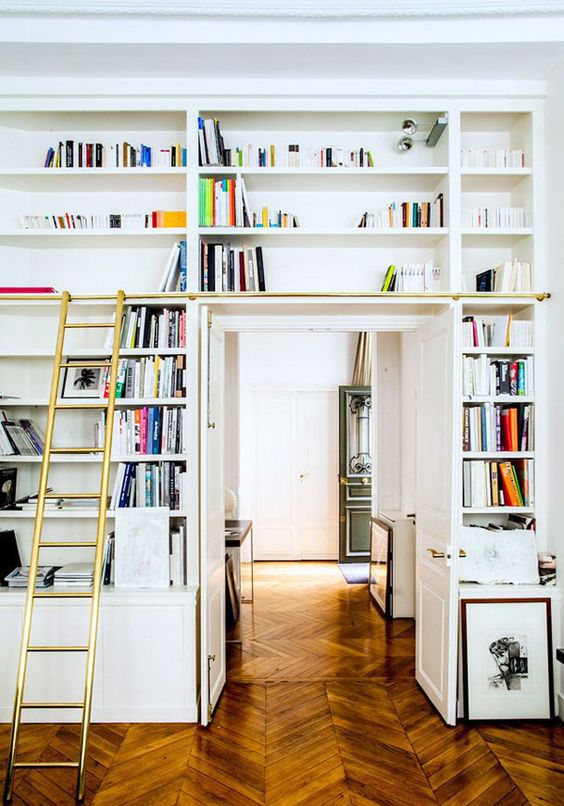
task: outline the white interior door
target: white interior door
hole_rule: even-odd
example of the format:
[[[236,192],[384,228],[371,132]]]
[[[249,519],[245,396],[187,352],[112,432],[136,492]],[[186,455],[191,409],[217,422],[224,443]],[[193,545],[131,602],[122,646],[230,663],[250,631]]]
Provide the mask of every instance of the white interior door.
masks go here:
[[[254,519],[255,559],[267,560],[338,559],[338,395],[336,390],[318,390],[256,389],[254,395],[254,437],[256,444],[254,455],[254,499],[249,516]]]
[[[419,376],[417,430],[417,556],[416,615],[416,679],[448,724],[456,724],[457,607],[456,534],[454,519],[457,474],[454,460],[455,446],[454,440],[455,428],[454,405],[455,401],[456,311],[454,306],[418,330]]]
[[[201,353],[202,381],[200,410],[202,478],[201,497],[201,716],[201,723],[206,726],[226,681],[225,616],[225,560],[224,459],[224,358],[225,339],[222,326],[208,315],[208,309],[203,308],[202,315],[208,318],[208,327],[202,327]]]

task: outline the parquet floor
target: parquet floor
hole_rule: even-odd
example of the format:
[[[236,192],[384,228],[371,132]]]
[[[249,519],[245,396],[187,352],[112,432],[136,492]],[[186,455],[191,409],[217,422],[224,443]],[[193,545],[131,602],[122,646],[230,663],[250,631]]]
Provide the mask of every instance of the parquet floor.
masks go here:
[[[363,586],[346,586],[335,566],[327,563],[256,564],[255,607],[243,606],[243,647],[230,648],[229,681],[211,726],[205,730],[191,725],[93,725],[87,779],[87,803],[99,806],[187,806],[195,804],[294,806],[332,806],[336,804],[473,804],[477,806],[528,804],[564,805],[564,727],[532,723],[445,726],[413,682],[413,625],[407,620],[388,624],[372,609]],[[29,771],[17,775],[14,806],[63,806],[74,803],[74,774],[70,771]],[[75,758],[76,726],[29,726],[25,726],[25,753],[45,760]],[[8,727],[0,726],[1,778],[7,748]]]

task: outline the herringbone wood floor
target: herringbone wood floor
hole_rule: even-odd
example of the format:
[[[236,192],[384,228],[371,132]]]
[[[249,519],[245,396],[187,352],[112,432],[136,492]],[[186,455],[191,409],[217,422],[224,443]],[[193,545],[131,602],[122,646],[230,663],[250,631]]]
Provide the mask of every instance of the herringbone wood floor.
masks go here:
[[[406,620],[387,624],[369,604],[364,586],[346,586],[335,566],[327,563],[256,564],[256,606],[243,606],[243,646],[230,649],[229,681],[211,726],[205,730],[191,725],[93,725],[90,744],[87,804],[115,806],[186,806],[196,804],[327,806],[334,804],[474,804],[478,806],[526,804],[564,804],[564,730],[561,726],[530,723],[445,726],[413,681],[413,624]],[[74,774],[69,771],[28,771],[17,776],[15,806],[63,806],[74,803]],[[29,726],[24,727],[25,755],[46,760],[76,758],[77,730],[75,726]],[[0,726],[0,749],[4,763],[8,738],[8,726]]]

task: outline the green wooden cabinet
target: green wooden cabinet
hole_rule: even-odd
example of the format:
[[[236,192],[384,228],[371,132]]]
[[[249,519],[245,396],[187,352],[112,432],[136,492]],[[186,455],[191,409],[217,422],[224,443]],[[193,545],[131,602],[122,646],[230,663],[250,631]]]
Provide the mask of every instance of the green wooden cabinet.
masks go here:
[[[368,560],[370,547],[370,528],[372,485],[372,458],[370,454],[370,436],[372,401],[370,386],[340,386],[339,391],[339,562],[356,562]]]

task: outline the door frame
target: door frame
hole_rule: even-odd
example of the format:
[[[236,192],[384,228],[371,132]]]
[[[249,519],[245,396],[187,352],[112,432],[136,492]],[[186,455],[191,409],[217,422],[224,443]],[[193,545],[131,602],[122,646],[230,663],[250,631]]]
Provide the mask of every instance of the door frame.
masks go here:
[[[195,300],[196,312],[203,307],[210,311],[221,323],[226,333],[277,331],[288,332],[326,331],[333,332],[392,332],[396,333],[416,331],[419,327],[430,321],[437,315],[458,305],[450,299],[439,303],[435,300],[407,302],[403,300],[396,300],[402,305],[390,305],[391,300],[386,300],[387,304],[383,310],[382,300],[363,300],[363,305],[373,310],[369,313],[360,308],[351,313],[351,305],[344,310],[332,300],[314,304],[315,313],[309,313],[300,300],[283,299],[283,313],[277,305],[271,314],[265,312],[267,305],[251,305],[244,299],[235,298],[228,300],[222,297],[216,301],[211,298]],[[206,555],[205,532],[201,528],[202,494],[206,471],[200,450],[198,488],[200,535],[200,558]],[[199,379],[199,418],[200,430],[207,415],[207,407],[203,406],[205,396],[202,392],[202,370],[200,366]],[[376,430],[374,426],[371,430],[374,449],[373,458],[375,465],[377,458]],[[454,530],[453,543],[458,544],[458,531]],[[330,312],[318,313],[322,307],[327,307]],[[200,611],[200,632],[202,628],[202,605]],[[200,330],[199,351],[202,336]],[[376,373],[373,372],[373,388]]]

